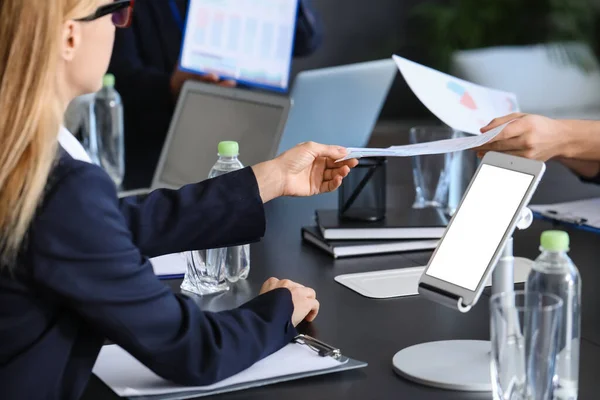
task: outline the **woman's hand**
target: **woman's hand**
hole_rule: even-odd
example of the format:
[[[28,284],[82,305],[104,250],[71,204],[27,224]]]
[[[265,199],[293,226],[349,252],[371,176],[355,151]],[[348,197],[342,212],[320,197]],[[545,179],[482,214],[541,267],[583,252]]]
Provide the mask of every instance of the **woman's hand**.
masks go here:
[[[264,203],[278,196],[309,196],[336,190],[341,185],[343,178],[347,176],[351,169],[358,164],[358,160],[352,159],[337,163],[335,161],[347,155],[347,150],[338,146],[330,146],[309,142],[298,145],[282,154],[273,160],[259,164],[253,167],[259,186],[261,197]]]
[[[316,294],[314,290],[289,280],[280,280],[276,278],[269,278],[263,285],[260,292],[262,294],[278,288],[286,288],[291,291],[294,308],[291,323],[296,326],[304,320],[311,322],[315,319],[319,311],[320,304],[316,299]]]
[[[328,146],[311,142],[307,142],[299,145],[284,153],[275,160],[279,165],[284,174],[283,196],[310,196],[336,190],[353,167],[358,164],[358,160],[353,159],[338,163],[335,161],[347,155],[347,149],[336,146]]]
[[[485,127],[481,129],[482,133],[486,132],[508,122],[510,122],[494,140],[474,149],[480,158],[488,151],[502,152],[522,157],[544,161],[560,156],[565,156],[570,142],[572,129],[567,121],[554,120],[543,116],[519,113],[515,113],[500,118],[496,118]]]

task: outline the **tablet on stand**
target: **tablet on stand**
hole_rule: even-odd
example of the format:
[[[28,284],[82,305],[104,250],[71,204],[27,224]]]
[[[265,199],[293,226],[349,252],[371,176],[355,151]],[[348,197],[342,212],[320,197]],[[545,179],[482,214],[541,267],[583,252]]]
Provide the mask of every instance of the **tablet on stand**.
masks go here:
[[[490,152],[483,159],[447,229],[419,281],[419,293],[429,299],[464,313],[468,312],[478,301],[489,277],[492,273],[492,291],[496,293],[514,291],[513,271],[514,265],[512,235],[515,228],[525,229],[532,223],[532,215],[527,206],[545,170],[545,163],[498,153]],[[418,344],[399,351],[393,358],[394,370],[401,376],[424,385],[446,389],[466,391],[492,391],[489,364],[491,345],[489,341],[466,340],[453,340]]]

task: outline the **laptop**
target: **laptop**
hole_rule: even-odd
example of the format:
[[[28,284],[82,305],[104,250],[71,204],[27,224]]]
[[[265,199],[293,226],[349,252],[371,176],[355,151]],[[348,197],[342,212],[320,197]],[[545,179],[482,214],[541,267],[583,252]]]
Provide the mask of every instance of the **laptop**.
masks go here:
[[[291,93],[291,98],[293,103],[278,150],[278,154],[302,142],[309,141],[348,147],[362,147],[366,146],[385,100],[398,70],[394,60],[387,59],[305,71],[301,72],[296,76]]]
[[[274,157],[283,131],[290,107],[289,97],[278,94],[252,91],[236,88],[227,88],[205,83],[188,81],[183,86],[160,157],[154,176],[151,189],[162,188],[177,189],[184,185],[207,179],[210,170],[217,160],[217,148],[220,141],[231,140],[239,142],[240,152],[239,159],[247,167]]]

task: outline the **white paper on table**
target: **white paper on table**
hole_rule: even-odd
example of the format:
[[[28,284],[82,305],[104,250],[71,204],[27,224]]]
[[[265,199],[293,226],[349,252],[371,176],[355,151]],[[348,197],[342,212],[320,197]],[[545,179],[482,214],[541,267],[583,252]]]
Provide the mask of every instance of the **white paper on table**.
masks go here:
[[[343,364],[348,361],[339,361],[331,357],[321,357],[316,352],[301,344],[291,343],[282,349],[259,361],[249,368],[231,377],[214,384],[205,386],[181,386],[161,378],[120,347],[116,345],[103,345],[92,372],[118,395],[122,397],[161,395],[172,393],[194,391],[210,391],[235,385],[284,376],[334,368]]]
[[[483,134],[465,137],[400,146],[393,146],[386,148],[348,148],[349,154],[339,161],[356,158],[371,157],[405,157],[422,155],[441,154],[471,149],[482,145],[490,141],[498,135],[509,124],[506,123],[498,127]]]
[[[492,119],[510,114],[514,112],[519,112],[519,107],[516,95],[512,93],[484,87],[435,70],[393,54],[394,60],[407,83],[420,101],[438,118],[447,125],[458,131],[479,135],[481,128],[489,123]]]
[[[180,253],[172,253],[174,254],[169,254],[152,258],[150,259],[155,275],[159,276],[176,276],[185,274],[187,266],[186,258]]]

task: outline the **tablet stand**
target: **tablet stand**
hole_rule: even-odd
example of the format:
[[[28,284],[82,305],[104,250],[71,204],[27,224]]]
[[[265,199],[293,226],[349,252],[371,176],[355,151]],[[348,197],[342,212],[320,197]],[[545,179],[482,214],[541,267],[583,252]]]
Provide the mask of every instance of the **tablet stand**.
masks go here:
[[[487,341],[471,340],[452,340],[423,343],[406,348],[396,353],[393,358],[394,371],[403,377],[417,383],[433,387],[461,391],[473,391],[484,392],[492,390],[490,371],[491,343]],[[492,272],[492,294],[514,291],[514,268],[517,262],[532,263],[528,260],[513,257],[513,241],[512,237],[505,241],[502,253]],[[533,221],[533,215],[530,209],[523,208],[517,228],[521,230],[527,229]],[[443,295],[437,295],[441,298],[433,297],[430,299],[448,306],[451,300],[453,308],[457,308],[462,312],[467,312],[471,307],[464,307],[461,300],[442,299]]]

